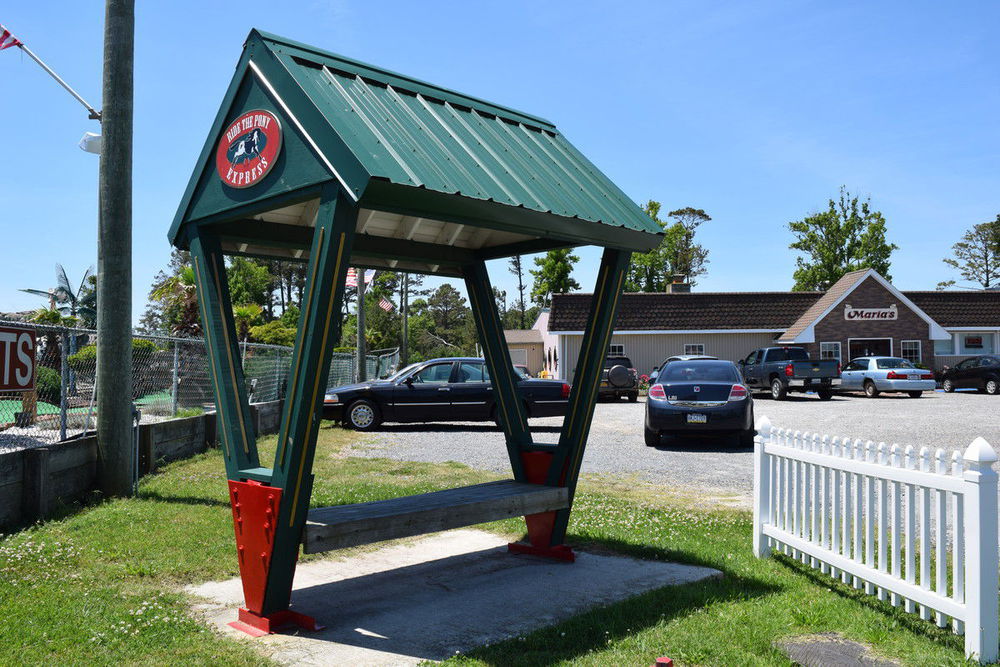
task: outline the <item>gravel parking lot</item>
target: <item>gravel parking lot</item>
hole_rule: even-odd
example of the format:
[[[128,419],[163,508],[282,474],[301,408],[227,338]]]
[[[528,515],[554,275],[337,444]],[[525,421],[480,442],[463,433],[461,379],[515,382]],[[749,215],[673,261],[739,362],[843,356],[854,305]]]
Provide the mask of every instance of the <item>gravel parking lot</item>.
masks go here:
[[[1000,397],[964,392],[948,394],[938,391],[917,399],[887,394],[871,400],[858,395],[838,396],[826,403],[811,395],[794,395],[782,402],[758,396],[755,401],[756,418],[766,415],[775,426],[839,436],[961,451],[977,436],[983,436],[996,447],[1000,447]],[[685,492],[749,499],[752,482],[752,452],[729,440],[667,440],[657,449],[644,446],[642,430],[644,403],[598,403],[583,464],[583,473],[635,476]],[[431,462],[457,461],[476,468],[502,472],[510,471],[503,436],[492,424],[476,423],[386,425],[365,444],[353,448],[356,455]],[[562,418],[530,419],[535,441],[556,443]]]

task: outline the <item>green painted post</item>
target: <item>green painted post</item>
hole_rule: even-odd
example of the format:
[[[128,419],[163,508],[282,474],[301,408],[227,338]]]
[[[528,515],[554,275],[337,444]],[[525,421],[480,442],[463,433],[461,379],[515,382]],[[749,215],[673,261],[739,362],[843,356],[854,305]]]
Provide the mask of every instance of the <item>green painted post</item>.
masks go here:
[[[340,337],[341,323],[340,317],[348,262],[350,257],[358,211],[357,206],[333,184],[324,188],[319,207],[307,271],[306,292],[300,317],[286,399],[270,485],[283,489],[275,532],[272,559],[265,589],[263,615],[287,609],[301,536],[310,502],[313,479],[312,466],[332,350]]]
[[[239,480],[239,470],[259,467],[256,438],[246,392],[245,381],[237,343],[237,337],[223,254],[219,241],[203,228],[193,227],[190,249],[197,285],[198,297],[216,400],[218,432],[221,438],[228,480]]]
[[[523,447],[533,444],[527,421],[526,410],[517,387],[517,380],[508,351],[485,262],[480,261],[463,267],[463,272],[472,307],[472,312],[491,378],[499,418],[505,434],[510,461],[515,479],[522,482],[527,481],[520,453]]]
[[[564,479],[572,501],[593,416],[604,361],[612,333],[624,280],[631,256],[631,252],[607,248],[603,253],[593,297],[590,316],[573,380],[573,386],[554,459],[548,473],[547,484],[558,485],[565,469]],[[552,537],[552,545],[562,544],[565,538],[570,510],[558,510]]]

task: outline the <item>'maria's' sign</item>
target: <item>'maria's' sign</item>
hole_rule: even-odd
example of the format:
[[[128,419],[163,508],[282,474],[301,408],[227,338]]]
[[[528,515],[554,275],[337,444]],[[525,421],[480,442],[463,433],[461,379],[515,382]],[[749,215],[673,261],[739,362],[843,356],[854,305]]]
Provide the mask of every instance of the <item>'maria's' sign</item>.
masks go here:
[[[898,315],[897,306],[893,304],[887,308],[852,308],[852,305],[846,304],[844,312],[845,320],[852,321],[856,321],[860,320],[865,321],[873,320],[880,321],[890,321],[897,320]]]
[[[245,113],[228,125],[218,144],[216,155],[216,164],[219,176],[226,185],[235,188],[246,188],[256,184],[269,172],[277,158],[282,142],[282,135],[279,119],[267,110],[254,110]]]

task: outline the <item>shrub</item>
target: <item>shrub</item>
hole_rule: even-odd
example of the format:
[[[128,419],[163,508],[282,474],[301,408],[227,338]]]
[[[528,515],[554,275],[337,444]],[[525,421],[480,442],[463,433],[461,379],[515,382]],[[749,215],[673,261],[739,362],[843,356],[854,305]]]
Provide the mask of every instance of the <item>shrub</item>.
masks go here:
[[[43,366],[39,366],[37,370],[36,383],[36,390],[40,400],[56,405],[59,405],[61,401],[61,376],[60,372],[48,367]]]

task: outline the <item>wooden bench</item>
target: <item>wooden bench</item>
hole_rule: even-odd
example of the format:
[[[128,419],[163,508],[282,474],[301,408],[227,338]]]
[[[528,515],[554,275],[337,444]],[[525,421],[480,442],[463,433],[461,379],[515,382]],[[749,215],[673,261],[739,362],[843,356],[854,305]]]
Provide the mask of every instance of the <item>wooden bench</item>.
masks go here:
[[[303,535],[303,549],[305,553],[315,553],[456,528],[492,521],[568,508],[570,504],[567,488],[536,485],[505,480],[418,495],[359,504],[318,508],[309,511]]]

